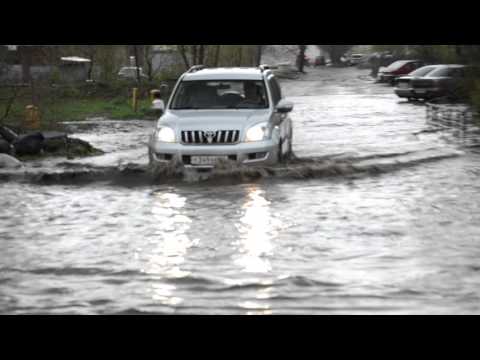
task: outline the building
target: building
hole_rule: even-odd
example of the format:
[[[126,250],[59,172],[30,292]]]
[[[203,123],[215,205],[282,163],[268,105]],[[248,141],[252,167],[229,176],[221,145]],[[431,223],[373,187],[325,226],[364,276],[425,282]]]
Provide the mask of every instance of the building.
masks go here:
[[[54,69],[60,62],[60,45],[3,45],[4,65],[4,70],[1,75],[2,79],[17,82],[29,83],[32,79],[37,80],[44,80],[48,78]]]

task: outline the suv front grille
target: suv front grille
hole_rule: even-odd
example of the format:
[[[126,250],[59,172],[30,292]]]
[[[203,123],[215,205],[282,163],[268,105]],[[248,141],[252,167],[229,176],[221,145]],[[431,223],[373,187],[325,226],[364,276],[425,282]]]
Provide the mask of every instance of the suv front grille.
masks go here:
[[[239,142],[240,138],[240,130],[224,130],[220,131],[181,131],[181,140],[183,144],[208,145],[218,145],[235,144]]]

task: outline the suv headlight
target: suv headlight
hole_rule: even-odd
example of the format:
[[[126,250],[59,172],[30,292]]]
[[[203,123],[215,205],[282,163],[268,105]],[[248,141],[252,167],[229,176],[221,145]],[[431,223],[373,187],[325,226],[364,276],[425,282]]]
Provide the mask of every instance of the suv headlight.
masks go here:
[[[157,140],[161,142],[170,143],[175,143],[176,141],[175,136],[175,132],[172,128],[163,126],[157,129]]]
[[[247,132],[245,141],[248,142],[255,142],[262,141],[268,139],[270,134],[269,133],[268,123],[267,122],[263,122],[263,123],[258,124],[251,127]]]

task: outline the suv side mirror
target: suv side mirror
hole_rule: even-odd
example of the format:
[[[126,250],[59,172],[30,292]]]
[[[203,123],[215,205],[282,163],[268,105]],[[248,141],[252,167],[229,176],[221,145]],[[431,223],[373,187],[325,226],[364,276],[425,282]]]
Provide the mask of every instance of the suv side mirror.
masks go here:
[[[281,114],[285,114],[289,113],[293,111],[294,105],[292,102],[285,100],[281,100],[276,107],[276,111]]]

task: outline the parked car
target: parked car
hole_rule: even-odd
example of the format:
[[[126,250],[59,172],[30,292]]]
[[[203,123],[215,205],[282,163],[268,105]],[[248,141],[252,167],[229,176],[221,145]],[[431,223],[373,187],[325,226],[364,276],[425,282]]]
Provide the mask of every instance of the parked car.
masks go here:
[[[300,75],[297,67],[292,64],[288,63],[281,63],[271,69],[273,69],[273,73],[279,78],[293,79],[297,79]]]
[[[365,56],[364,54],[353,54],[347,58],[347,64],[350,66],[355,66],[361,63],[361,62]]]
[[[326,58],[323,56],[317,56],[315,59],[314,66],[317,67],[322,66],[326,66]]]
[[[411,80],[412,92],[411,98],[429,100],[436,98],[448,96],[457,97],[462,95],[464,82],[466,79],[466,74],[467,66],[461,65],[443,65],[421,78]]]
[[[394,91],[395,91],[396,95],[402,98],[406,98],[410,100],[414,99],[412,84],[412,80],[415,79],[421,78],[427,75],[442,66],[440,65],[431,65],[429,66],[425,66],[418,69],[414,71],[408,75],[397,79],[397,85]]]
[[[139,71],[141,79],[148,79],[148,76],[144,74],[143,70],[142,68],[132,67],[124,67],[118,72],[118,77],[123,80],[137,80],[138,73]]]
[[[156,129],[149,142],[149,152],[150,162],[154,167],[175,164],[188,168],[210,170],[220,162],[230,162],[242,165],[268,165],[275,164],[289,157],[292,152],[292,122],[288,114],[293,110],[293,104],[283,99],[280,86],[273,72],[267,68],[207,68],[196,66],[181,76],[167,105],[165,113],[158,122]]]
[[[398,78],[409,74],[415,70],[421,67],[425,66],[424,62],[416,60],[404,60],[400,61],[396,61],[389,66],[385,68],[381,68],[378,75],[378,81],[383,82],[394,84]]]

